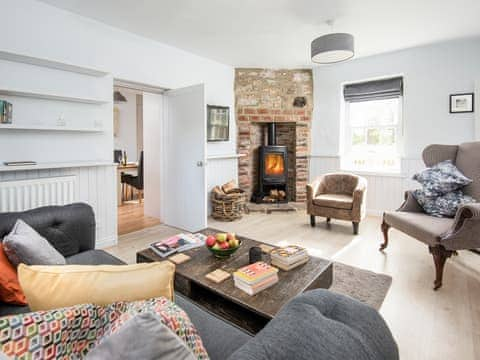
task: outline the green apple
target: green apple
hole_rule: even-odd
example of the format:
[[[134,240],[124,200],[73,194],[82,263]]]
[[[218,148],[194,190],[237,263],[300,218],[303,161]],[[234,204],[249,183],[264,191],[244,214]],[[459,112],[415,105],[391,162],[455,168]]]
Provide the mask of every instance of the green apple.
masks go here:
[[[217,232],[216,237],[217,242],[225,242],[227,239],[227,234],[225,233],[218,233]]]
[[[230,246],[230,248],[235,248],[239,246],[239,242],[238,239],[234,238],[232,240],[231,238],[228,242]]]
[[[212,246],[211,249],[218,250],[222,249],[221,248],[220,244],[218,243],[214,243],[216,244]]]

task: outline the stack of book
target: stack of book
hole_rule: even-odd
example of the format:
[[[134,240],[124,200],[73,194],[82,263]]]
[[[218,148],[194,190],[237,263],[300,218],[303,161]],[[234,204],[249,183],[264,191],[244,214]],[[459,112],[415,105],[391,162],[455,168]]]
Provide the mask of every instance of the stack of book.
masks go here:
[[[241,268],[234,273],[233,276],[235,286],[250,295],[254,295],[278,282],[278,269],[260,261]]]
[[[272,250],[270,254],[271,258],[271,264],[283,270],[288,271],[308,262],[309,256],[305,248],[295,245],[292,245]]]

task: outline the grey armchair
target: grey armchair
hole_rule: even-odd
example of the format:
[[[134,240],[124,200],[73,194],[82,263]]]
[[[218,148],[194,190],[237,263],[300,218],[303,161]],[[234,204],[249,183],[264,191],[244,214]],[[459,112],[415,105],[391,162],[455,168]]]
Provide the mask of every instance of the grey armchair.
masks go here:
[[[425,214],[409,190],[405,195],[405,201],[397,211],[384,213],[381,227],[384,237],[384,243],[379,247],[382,252],[388,245],[388,230],[393,227],[407,234],[428,245],[429,250],[433,257],[436,273],[434,284],[434,291],[442,287],[443,270],[447,259],[458,250],[473,249],[480,247],[480,203],[467,204],[458,208],[455,218],[438,218]],[[480,200],[480,142],[471,142],[458,145],[431,145],[425,148],[422,155],[425,165],[429,167],[445,160],[452,160],[460,171],[474,181],[463,189],[464,193],[471,196],[478,201]]]

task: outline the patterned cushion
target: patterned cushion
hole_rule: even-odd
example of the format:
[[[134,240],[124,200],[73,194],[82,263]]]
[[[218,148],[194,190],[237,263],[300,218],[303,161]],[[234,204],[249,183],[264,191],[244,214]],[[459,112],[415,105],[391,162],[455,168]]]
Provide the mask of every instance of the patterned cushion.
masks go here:
[[[144,301],[128,302],[118,302],[105,306],[96,306],[92,304],[79,305],[61,309],[16,315],[0,318],[0,351],[6,355],[15,359],[81,359],[106,336],[115,332],[127,321],[139,313],[146,312],[153,312],[159,315],[163,323],[182,339],[195,356],[199,359],[208,359],[208,355],[196,330],[185,312],[164,297]]]
[[[454,217],[459,207],[464,204],[476,202],[474,198],[464,194],[461,190],[454,191],[440,196],[428,196],[426,191],[417,189],[418,190],[413,191],[413,195],[417,201],[426,213],[438,217]]]
[[[423,187],[426,196],[432,197],[445,194],[459,189],[471,183],[472,181],[460,172],[457,167],[453,164],[451,160],[445,160],[414,175],[412,179],[419,182]]]

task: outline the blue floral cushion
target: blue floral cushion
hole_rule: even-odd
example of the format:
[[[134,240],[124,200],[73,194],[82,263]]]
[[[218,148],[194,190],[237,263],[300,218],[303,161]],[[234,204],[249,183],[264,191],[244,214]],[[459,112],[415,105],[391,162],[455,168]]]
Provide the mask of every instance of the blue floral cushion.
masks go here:
[[[429,197],[437,196],[449,193],[457,190],[471,183],[472,181],[460,172],[457,167],[453,164],[451,160],[447,160],[437,164],[418,173],[413,176],[413,180],[415,180],[422,184],[425,195]]]
[[[427,214],[437,217],[454,217],[458,209],[461,205],[476,202],[473,198],[465,194],[460,190],[455,191],[439,196],[428,196],[425,190],[418,189],[413,191],[413,195],[419,204]]]

